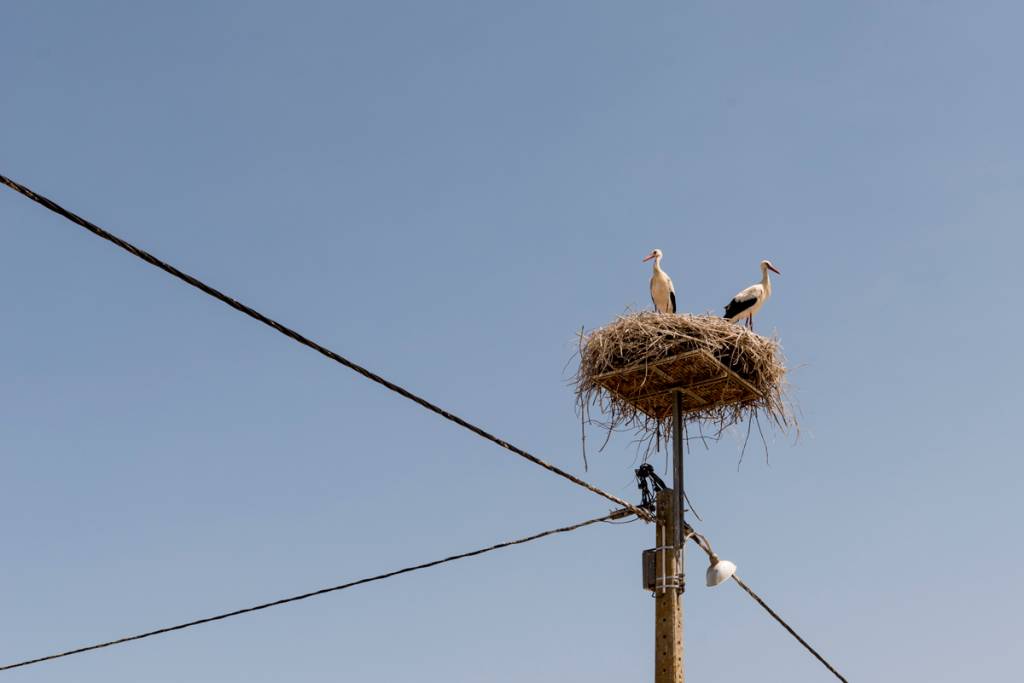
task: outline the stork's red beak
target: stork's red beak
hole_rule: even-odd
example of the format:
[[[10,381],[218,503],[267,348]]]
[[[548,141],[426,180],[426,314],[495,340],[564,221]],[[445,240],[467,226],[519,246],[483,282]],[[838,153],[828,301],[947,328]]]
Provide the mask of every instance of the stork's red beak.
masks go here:
[[[655,254],[651,253],[642,260],[642,262],[646,262],[654,258],[655,258]]]
[[[767,264],[767,268],[774,272],[778,274],[782,274],[776,268],[769,264],[768,266]]]

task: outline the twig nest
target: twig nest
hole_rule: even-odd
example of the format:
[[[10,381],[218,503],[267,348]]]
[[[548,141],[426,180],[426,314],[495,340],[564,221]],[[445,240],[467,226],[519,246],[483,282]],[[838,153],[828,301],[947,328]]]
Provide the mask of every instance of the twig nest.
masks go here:
[[[674,393],[681,395],[684,421],[707,423],[719,433],[729,426],[763,415],[783,432],[796,423],[785,402],[785,381],[786,369],[778,340],[753,333],[741,326],[712,315],[681,315],[644,312],[625,315],[581,338],[580,363],[576,378],[576,397],[586,420],[611,430],[635,429],[643,442],[669,433]],[[592,406],[603,415],[597,420],[589,417]]]

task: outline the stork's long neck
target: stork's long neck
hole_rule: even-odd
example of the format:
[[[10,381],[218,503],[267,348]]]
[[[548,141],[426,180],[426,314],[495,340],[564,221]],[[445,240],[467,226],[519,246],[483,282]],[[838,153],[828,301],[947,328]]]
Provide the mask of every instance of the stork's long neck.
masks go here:
[[[772,288],[768,269],[765,265],[762,269],[763,274],[761,283],[764,289],[766,298],[771,295]]]
[[[655,258],[652,268],[653,275],[657,275],[663,272],[660,267],[661,255]]]

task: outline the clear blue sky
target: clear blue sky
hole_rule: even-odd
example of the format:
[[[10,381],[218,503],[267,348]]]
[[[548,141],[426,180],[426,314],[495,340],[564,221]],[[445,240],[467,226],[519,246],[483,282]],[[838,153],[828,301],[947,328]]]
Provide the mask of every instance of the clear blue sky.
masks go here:
[[[581,471],[578,421],[564,371],[578,327],[604,324],[628,305],[648,306],[646,252],[660,246],[685,311],[718,310],[770,258],[783,271],[758,326],[779,333],[791,364],[804,436],[773,441],[770,464],[753,448],[737,472],[740,432],[688,457],[688,489],[720,554],[854,681],[1011,679],[1021,632],[1021,364],[1018,357],[1024,121],[1022,5],[1011,2],[703,2],[167,3],[125,2],[6,3],[0,23],[0,170],[362,363],[571,471]],[[321,587],[603,514],[606,503],[332,364],[6,190],[0,193],[3,388],[0,392],[0,662],[6,663]],[[479,681],[650,680],[654,603],[640,587],[640,551],[654,543],[650,526],[605,526],[234,620],[4,674],[10,681]],[[691,550],[685,652],[691,680],[828,681],[828,674],[736,587],[702,588],[703,558]],[[635,451],[625,435],[591,458],[590,480],[632,500]]]

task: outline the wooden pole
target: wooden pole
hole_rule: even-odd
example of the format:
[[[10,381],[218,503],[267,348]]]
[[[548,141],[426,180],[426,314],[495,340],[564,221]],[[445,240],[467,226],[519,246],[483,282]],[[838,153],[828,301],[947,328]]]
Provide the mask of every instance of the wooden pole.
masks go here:
[[[684,576],[685,572],[685,559],[683,554],[685,539],[683,532],[685,519],[684,494],[684,474],[682,420],[682,393],[678,391],[673,391],[673,489],[675,493],[675,508],[678,522],[674,526],[673,544],[679,555],[679,570],[680,580],[679,591],[683,592],[685,588]]]
[[[655,572],[655,683],[683,683],[682,649],[681,593],[678,589],[678,556],[674,542],[679,517],[676,513],[676,495],[673,490],[665,489],[657,493]]]
[[[678,584],[679,638],[680,682],[686,678],[682,652],[683,644],[683,594],[685,590],[685,545],[686,537],[683,531],[685,527],[684,445],[682,417],[683,393],[677,390],[673,394],[673,487],[675,494],[675,514],[674,545],[676,549],[678,565]]]

